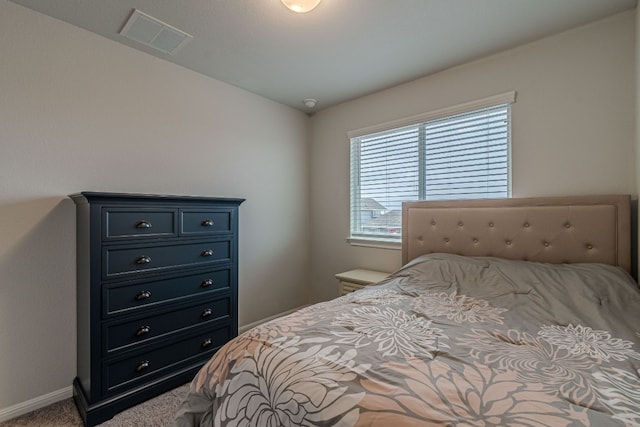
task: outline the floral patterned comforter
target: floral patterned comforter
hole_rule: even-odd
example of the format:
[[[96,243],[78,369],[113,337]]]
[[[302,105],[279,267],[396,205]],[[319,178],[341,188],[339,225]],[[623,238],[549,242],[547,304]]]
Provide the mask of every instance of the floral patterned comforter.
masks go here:
[[[445,254],[433,254],[418,258],[379,284],[327,302],[317,304],[248,331],[220,349],[196,376],[174,422],[178,426],[411,426],[421,425],[551,426],[586,425],[598,426],[621,425],[640,426],[640,293],[635,282],[619,268],[593,264],[553,265],[488,258],[471,258]]]

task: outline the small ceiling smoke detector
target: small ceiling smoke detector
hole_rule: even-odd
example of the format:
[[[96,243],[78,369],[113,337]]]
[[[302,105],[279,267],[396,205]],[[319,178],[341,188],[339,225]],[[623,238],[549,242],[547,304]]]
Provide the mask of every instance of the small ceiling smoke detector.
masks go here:
[[[138,10],[135,9],[129,19],[120,32],[120,34],[130,39],[168,54],[173,55],[185,44],[193,38],[193,36],[169,25]]]
[[[307,98],[302,101],[304,105],[308,108],[314,108],[317,102],[316,100],[311,98]]]

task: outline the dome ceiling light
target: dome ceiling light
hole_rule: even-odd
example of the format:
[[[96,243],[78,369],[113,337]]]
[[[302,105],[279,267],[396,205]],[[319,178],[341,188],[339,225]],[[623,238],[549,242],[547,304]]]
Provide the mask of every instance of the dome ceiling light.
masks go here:
[[[280,0],[286,7],[294,12],[299,13],[304,13],[308,12],[312,10],[319,4],[321,0]]]

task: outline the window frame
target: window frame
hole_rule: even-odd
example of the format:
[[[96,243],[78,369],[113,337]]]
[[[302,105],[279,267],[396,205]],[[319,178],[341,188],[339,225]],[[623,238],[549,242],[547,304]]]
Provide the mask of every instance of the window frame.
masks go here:
[[[508,165],[507,178],[508,183],[507,198],[512,197],[512,187],[511,183],[512,171],[511,144],[511,129],[512,125],[511,106],[516,100],[516,91],[510,91],[501,94],[437,110],[376,125],[347,132],[349,143],[350,155],[352,157],[352,139],[409,126],[451,117],[484,109],[506,105],[508,121],[507,132],[507,161]],[[401,249],[401,234],[397,237],[376,235],[372,236],[361,234],[353,235],[353,211],[352,211],[354,192],[353,168],[354,160],[350,157],[349,170],[349,186],[350,190],[349,207],[349,236],[347,242],[355,246],[364,246],[388,249]]]

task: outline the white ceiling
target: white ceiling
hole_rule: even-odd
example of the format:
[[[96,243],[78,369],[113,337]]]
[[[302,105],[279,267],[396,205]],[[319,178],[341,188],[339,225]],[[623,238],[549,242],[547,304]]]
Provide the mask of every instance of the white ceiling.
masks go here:
[[[11,0],[17,3],[142,51],[306,112],[316,111],[478,58],[636,7],[637,0],[323,0],[317,8],[307,14],[296,14],[285,8],[279,0]],[[129,40],[118,34],[135,8],[195,37],[172,56]],[[302,104],[304,98],[315,98],[318,102],[313,111]]]

